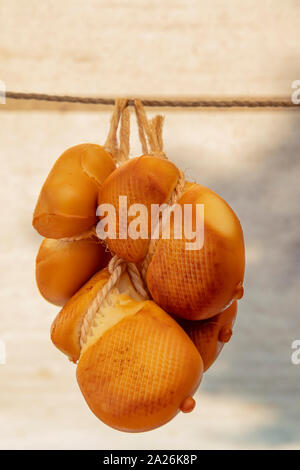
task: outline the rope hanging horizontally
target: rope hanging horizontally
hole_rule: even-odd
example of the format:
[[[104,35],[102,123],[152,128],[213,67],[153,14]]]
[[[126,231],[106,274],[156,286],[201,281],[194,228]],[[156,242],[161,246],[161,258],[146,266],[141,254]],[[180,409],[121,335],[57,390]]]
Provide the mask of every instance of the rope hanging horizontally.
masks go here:
[[[115,254],[108,265],[109,279],[97,293],[88,308],[82,323],[80,335],[80,344],[82,348],[87,340],[90,329],[101,306],[107,296],[110,292],[117,284],[124,271],[126,270],[135,289],[144,300],[149,299],[148,291],[144,283],[146,273],[156,248],[158,240],[151,237],[147,253],[139,269],[134,263],[124,261]],[[128,100],[122,99],[116,100],[114,111],[112,114],[108,136],[105,143],[105,148],[112,153],[114,160],[117,165],[121,165],[129,158],[130,138],[130,113],[128,109]],[[163,116],[158,115],[149,121],[147,117],[141,100],[135,100],[134,104],[141,145],[144,154],[151,154],[166,159],[167,157],[163,151],[163,140],[162,136]],[[166,207],[170,208],[175,204],[180,197],[184,189],[185,181],[184,173],[180,170],[178,181],[174,189]],[[160,218],[156,229],[159,230]]]
[[[282,98],[248,98],[208,99],[141,99],[142,106],[153,107],[186,108],[292,108],[300,110],[300,106],[292,102],[290,97]],[[117,99],[113,98],[91,97],[75,96],[34,93],[27,93],[8,91],[5,94],[6,98],[17,100],[28,100],[54,102],[67,103],[73,103],[97,105],[115,105]],[[128,106],[134,106],[135,102],[135,98],[128,98],[127,101]]]

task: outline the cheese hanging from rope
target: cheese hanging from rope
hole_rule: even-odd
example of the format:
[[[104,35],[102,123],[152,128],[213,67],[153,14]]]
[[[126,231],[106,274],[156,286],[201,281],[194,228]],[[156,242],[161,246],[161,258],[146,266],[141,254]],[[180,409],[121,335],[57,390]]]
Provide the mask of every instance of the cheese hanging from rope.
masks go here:
[[[80,144],[65,151],[58,159],[51,170],[41,190],[33,216],[33,226],[42,236],[53,239],[72,237],[88,230],[97,222],[96,214],[98,190],[105,179],[116,167],[111,155],[101,146],[94,144]]]
[[[162,425],[174,417],[180,410],[189,411],[193,408],[192,396],[201,380],[203,372],[203,365],[201,357],[189,337],[175,321],[152,301],[143,301],[135,291],[126,272],[122,276],[116,287],[112,289],[98,309],[87,333],[81,349],[80,342],[84,317],[97,292],[104,284],[109,276],[106,269],[95,275],[65,306],[56,319],[52,328],[52,340],[57,347],[78,363],[77,368],[77,381],[88,405],[97,417],[110,426],[123,431],[137,432],[149,430]]]
[[[179,178],[179,171],[173,163],[163,158],[146,155],[131,159],[116,169],[105,181],[101,186],[99,190],[98,205],[109,204],[115,208],[116,214],[116,237],[110,238],[106,238],[106,242],[110,250],[124,260],[137,263],[142,260],[146,255],[150,239],[151,221],[151,204],[162,204],[168,202]],[[148,229],[145,240],[142,238],[134,239],[128,235],[128,228],[131,222],[136,217],[128,214],[127,221],[120,223],[120,215],[119,196],[126,197],[127,207],[129,208],[136,204],[142,204],[146,211],[139,214],[141,225],[146,225]],[[122,238],[121,230],[124,230],[124,238]]]
[[[195,404],[192,396],[201,380],[203,372],[214,362],[222,347],[229,339],[236,312],[236,300],[243,296],[244,256],[243,233],[238,219],[227,203],[214,192],[200,185],[185,182],[183,172],[164,157],[162,138],[162,120],[159,116],[148,122],[141,103],[135,100],[139,132],[145,155],[127,161],[116,168],[114,161],[120,163],[127,159],[129,151],[129,113],[126,107],[128,100],[117,100],[105,146],[111,153],[94,144],[85,144],[73,147],[62,154],[53,167],[43,187],[34,213],[33,224],[39,233],[48,238],[42,243],[36,265],[36,276],[41,293],[52,302],[65,305],[52,324],[51,335],[53,343],[77,365],[77,381],[88,405],[98,418],[115,429],[132,432],[146,431],[162,425],[174,417],[178,411],[190,412]],[[204,205],[203,246],[190,250],[185,248],[193,241],[187,237],[183,226],[181,239],[176,236],[175,218],[170,218],[170,239],[163,238],[160,233],[158,240],[151,240],[153,226],[151,206],[170,206],[176,202],[184,210],[186,203],[193,208],[188,220],[193,230],[198,227],[194,216],[197,204]],[[107,268],[93,274],[108,262],[100,244],[95,243],[96,207],[109,204],[115,208],[116,233],[106,239],[106,244],[114,256]],[[131,236],[130,227],[137,224],[135,218],[140,209],[139,224],[146,223],[147,229],[142,238]],[[126,198],[126,208],[136,208],[120,221],[120,198]],[[121,115],[120,148],[117,142],[117,130]],[[151,154],[147,154],[146,133]],[[150,292],[153,300],[145,300]],[[105,215],[100,211],[101,224]],[[147,293],[141,275],[148,288]]]
[[[190,250],[185,246],[191,241],[186,238],[183,226],[181,232],[183,238],[177,239],[175,235],[174,218],[170,218],[170,239],[161,239],[150,244],[150,227],[147,239],[132,239],[127,232],[127,239],[120,239],[118,227],[115,239],[106,239],[110,249],[125,261],[141,262],[141,268],[149,290],[153,298],[164,310],[180,317],[195,320],[205,319],[216,315],[232,301],[241,297],[244,271],[244,246],[242,229],[239,220],[228,204],[219,196],[209,189],[199,185],[189,183],[177,202],[185,213],[185,205],[191,205],[193,209],[190,223],[195,229],[196,205],[201,203],[204,207],[204,244],[200,249]],[[116,209],[117,215],[116,222],[119,222],[119,196],[127,196],[128,207],[137,202],[145,204],[149,219],[151,214],[150,204],[160,204],[168,202],[179,178],[179,173],[176,167],[166,160],[156,157],[143,157],[132,160],[120,167],[107,178],[99,191],[99,203],[111,203]],[[146,167],[146,163],[154,169],[153,175]],[[146,254],[150,248],[153,252],[150,257]],[[126,230],[131,221],[128,216]],[[182,224],[186,223],[186,218],[182,216]],[[146,260],[149,266],[143,266]]]
[[[159,239],[145,276],[148,288],[154,300],[165,310],[179,317],[191,320],[199,320],[212,317],[217,314],[235,299],[241,298],[243,294],[243,280],[245,263],[243,233],[239,220],[228,204],[213,191],[197,184],[193,184],[187,189],[178,202],[179,205],[190,204],[195,207],[196,204],[204,204],[204,244],[200,250],[189,250],[185,248],[187,240],[184,236],[180,239],[174,239],[174,226],[171,219],[171,234],[170,239]],[[196,214],[193,210],[193,219]]]

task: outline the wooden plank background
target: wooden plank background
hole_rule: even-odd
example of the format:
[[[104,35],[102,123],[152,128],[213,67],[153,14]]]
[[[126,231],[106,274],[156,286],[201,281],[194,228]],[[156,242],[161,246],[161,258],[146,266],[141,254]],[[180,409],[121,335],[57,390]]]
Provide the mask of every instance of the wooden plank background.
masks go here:
[[[39,297],[34,280],[34,260],[41,238],[31,229],[31,216],[40,187],[55,158],[67,147],[85,141],[104,143],[110,111],[103,108],[91,113],[86,107],[70,113],[64,105],[51,109],[20,109],[9,103],[0,106],[1,206],[1,307],[0,338],[7,343],[7,365],[0,365],[0,448],[13,448],[300,448],[300,367],[291,364],[291,342],[300,338],[299,302],[300,277],[299,272],[300,251],[299,232],[300,113],[296,111],[219,110],[167,111],[164,134],[165,147],[170,159],[186,170],[187,175],[219,192],[236,210],[244,227],[247,251],[247,266],[244,301],[240,302],[238,319],[232,341],[213,368],[207,373],[197,395],[197,408],[192,415],[180,415],[165,427],[145,434],[125,435],[102,425],[87,409],[75,381],[75,370],[50,343],[49,327],[58,310]],[[300,78],[299,44],[300,38],[300,1],[236,0],[222,1],[172,0],[160,1],[132,0],[74,1],[2,0],[0,4],[0,77],[10,90],[90,95],[205,96],[236,95],[255,96],[290,95],[292,81]],[[140,150],[133,125],[132,154],[137,155]]]

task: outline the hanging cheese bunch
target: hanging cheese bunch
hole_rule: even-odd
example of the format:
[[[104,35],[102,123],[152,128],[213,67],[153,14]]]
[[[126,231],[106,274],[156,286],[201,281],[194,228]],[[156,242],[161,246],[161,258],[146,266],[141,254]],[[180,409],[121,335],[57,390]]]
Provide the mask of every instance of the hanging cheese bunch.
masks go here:
[[[216,315],[230,302],[241,297],[243,292],[242,285],[244,273],[244,245],[242,228],[236,215],[227,203],[219,196],[208,188],[195,184],[185,184],[182,180],[182,173],[175,165],[164,158],[157,156],[144,155],[129,161],[118,168],[108,177],[99,190],[98,204],[112,204],[116,209],[117,230],[112,239],[109,235],[105,240],[109,248],[122,259],[141,264],[141,270],[153,299],[165,310],[179,317],[195,320],[205,319]],[[191,242],[186,239],[184,229],[181,230],[182,236],[179,240],[175,238],[174,218],[171,219],[170,235],[168,239],[151,240],[150,206],[154,204],[171,203],[175,202],[183,208],[186,204],[192,206],[190,226],[196,227],[196,205],[201,204],[205,207],[204,226],[204,243],[202,249],[187,249],[185,244]],[[127,206],[137,203],[146,205],[148,217],[148,234],[146,239],[131,239],[128,229],[133,219],[129,216],[126,221],[125,232],[126,239],[121,238],[118,223],[120,219],[120,196],[127,196]],[[148,127],[145,120],[146,128],[152,138],[152,153],[162,154],[162,146]],[[187,221],[182,217],[182,225]]]
[[[108,251],[100,242],[95,231],[95,226],[98,220],[96,213],[99,188],[108,175],[116,169],[114,131],[125,103],[123,100],[120,107],[116,108],[109,135],[104,147],[94,144],[82,144],[69,148],[59,157],[49,174],[41,190],[33,216],[33,226],[42,236],[47,237],[41,244],[36,261],[36,281],[42,295],[49,301],[57,305],[62,305],[96,272],[105,266],[110,258]]]
[[[205,371],[212,365],[225,343],[229,341],[237,310],[237,300],[243,296],[244,256],[243,234],[239,220],[228,204],[213,191],[198,184],[186,182],[182,171],[165,157],[162,141],[162,118],[157,116],[149,122],[140,101],[134,101],[143,155],[129,160],[129,113],[127,100],[117,100],[105,149],[91,144],[74,147],[63,154],[54,166],[43,187],[34,213],[33,226],[46,238],[42,243],[36,261],[36,280],[42,295],[53,303],[64,306],[54,321],[51,330],[51,338],[56,347],[77,365],[77,381],[87,404],[96,416],[111,427],[124,431],[135,432],[151,430],[169,421],[180,411],[191,412],[195,404],[193,397]],[[140,228],[139,236],[131,234],[132,225]],[[200,226],[198,218],[198,207],[204,208]],[[169,220],[169,234],[164,236],[165,222]],[[158,207],[154,224],[152,206]],[[175,216],[178,208],[183,215],[178,221]],[[120,121],[120,146],[116,141]],[[131,212],[133,206],[139,211],[138,223],[135,211]],[[105,226],[114,226],[114,230],[105,232]],[[186,216],[184,207],[192,210]],[[191,229],[186,233],[186,223]]]
[[[109,271],[105,270],[98,273],[69,300],[54,322],[52,329],[52,342],[74,361],[78,360],[77,371],[77,381],[88,405],[98,418],[107,424],[122,431],[139,432],[155,428],[165,423],[175,416],[181,410],[188,411],[193,402],[191,397],[199,384],[203,373],[203,366],[201,357],[191,340],[176,322],[152,301],[142,299],[135,290],[127,273],[123,273],[118,282],[110,291],[88,322],[86,330],[82,328],[91,305],[109,278]],[[80,338],[77,331],[81,331]]]

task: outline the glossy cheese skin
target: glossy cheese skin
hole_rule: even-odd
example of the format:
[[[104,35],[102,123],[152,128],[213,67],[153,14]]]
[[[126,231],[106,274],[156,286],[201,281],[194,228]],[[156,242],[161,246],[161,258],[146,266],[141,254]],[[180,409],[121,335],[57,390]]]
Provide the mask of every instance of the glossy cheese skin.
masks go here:
[[[131,159],[122,165],[108,177],[99,190],[98,204],[112,204],[116,211],[116,239],[109,237],[105,240],[110,250],[126,261],[137,262],[141,261],[146,255],[149,243],[151,231],[151,204],[162,204],[168,202],[179,178],[179,171],[173,163],[165,159],[159,157],[143,155],[143,156]],[[126,197],[128,209],[135,204],[143,204],[147,211],[147,214],[142,212],[132,215],[128,213],[127,221],[122,224],[122,220],[120,217],[119,197]],[[145,238],[132,239],[129,232],[130,225],[137,216],[141,217],[141,223],[148,226],[148,230]],[[126,238],[122,239],[122,230],[130,235]]]
[[[228,204],[219,196],[211,190],[197,184],[192,184],[183,194],[178,203],[182,207],[186,204],[191,204],[194,209],[197,204],[204,204],[204,243],[201,249],[193,250],[186,250],[186,244],[189,240],[185,236],[181,239],[176,239],[174,235],[174,220],[171,221],[171,234],[170,239],[160,239],[146,273],[146,282],[154,301],[165,310],[179,317],[191,320],[202,320],[216,315],[234,299],[240,299],[243,294],[243,283],[245,260],[243,233],[239,220]],[[192,210],[192,223],[195,229],[195,219],[196,210]]]
[[[54,345],[61,351],[68,356],[71,361],[76,362],[79,358],[81,350],[80,339],[81,330],[85,314],[90,304],[98,292],[109,279],[109,274],[107,269],[103,269],[97,273],[78,290],[68,301],[56,317],[51,328],[51,339]]]
[[[100,186],[105,179],[116,167],[111,155],[100,146],[95,144],[80,144],[65,151],[58,159],[51,170],[41,190],[33,216],[33,226],[41,235],[47,238],[65,238],[77,235],[90,229],[98,220],[96,215],[98,191]]]
[[[50,172],[42,188],[33,216],[33,226],[44,237],[36,259],[36,280],[41,294],[52,303],[63,306],[51,326],[51,339],[55,346],[77,365],[76,372],[77,382],[88,406],[98,418],[112,428],[127,432],[141,432],[154,429],[173,419],[179,411],[191,412],[195,405],[194,394],[201,381],[204,372],[214,363],[224,344],[230,340],[237,311],[237,300],[242,297],[245,260],[243,233],[240,222],[231,207],[217,194],[204,186],[182,181],[182,173],[171,161],[154,155],[142,155],[116,167],[112,157],[104,148],[94,144],[83,144],[68,149],[60,156]],[[165,239],[162,235],[153,244],[153,208],[174,203],[174,195],[178,195],[177,206],[183,211],[178,227],[175,216],[170,218],[170,237]],[[128,270],[133,267],[123,262],[134,262],[148,291],[150,300],[146,300],[136,291]],[[115,232],[106,238],[104,243],[95,236],[95,228],[103,227],[104,223],[115,225]],[[190,246],[196,243],[187,236],[185,223],[204,243],[194,249]],[[107,267],[112,255],[117,255],[121,270],[112,272],[112,264]],[[132,237],[131,227],[139,227],[147,227],[142,237]],[[198,224],[197,206],[204,208],[204,219]],[[115,217],[104,213],[109,204],[115,211]],[[187,217],[185,213],[186,206],[193,209]],[[178,238],[179,227],[183,237]]]
[[[52,326],[51,336],[53,343],[73,361],[77,363],[77,378],[79,386],[89,407],[98,418],[113,428],[130,432],[138,432],[150,430],[162,425],[174,417],[180,410],[191,411],[194,405],[192,397],[200,382],[203,372],[203,363],[200,355],[192,341],[178,323],[152,301],[144,301],[135,293],[128,276],[125,272],[121,279],[104,300],[91,323],[83,344],[81,343],[83,322],[90,306],[99,291],[108,280],[109,275],[106,268],[95,275],[68,301],[55,320]]]
[[[128,432],[138,432],[150,430],[162,425],[170,420],[176,415],[187,398],[193,395],[202,378],[203,366],[201,357],[191,341],[179,325],[152,301],[142,302],[141,308],[135,315],[125,318],[108,330],[95,342],[82,353],[77,366],[77,379],[81,390],[90,408],[96,416],[111,427]]]
[[[84,283],[98,271],[106,266],[111,257],[109,253],[96,237],[77,241],[69,241],[50,239],[44,239],[41,244],[36,259],[36,281],[40,292],[46,300],[56,305],[62,306],[73,296]]]
[[[192,340],[200,354],[202,358],[204,366],[204,371],[208,370],[218,357],[224,345],[231,340],[233,327],[237,313],[237,301],[234,301],[232,305],[217,315],[209,319],[201,321],[182,321],[181,325]]]

